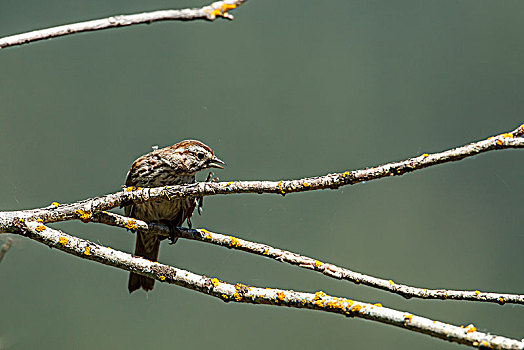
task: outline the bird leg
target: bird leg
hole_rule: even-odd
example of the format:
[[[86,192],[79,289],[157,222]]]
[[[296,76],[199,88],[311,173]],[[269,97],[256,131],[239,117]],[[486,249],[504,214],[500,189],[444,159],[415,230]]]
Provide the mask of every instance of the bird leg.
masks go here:
[[[204,197],[202,196],[201,196],[197,198],[197,210],[199,215],[201,215],[203,206]],[[206,182],[215,182],[219,180],[218,177],[213,177],[214,175],[214,173],[210,171],[205,181]]]

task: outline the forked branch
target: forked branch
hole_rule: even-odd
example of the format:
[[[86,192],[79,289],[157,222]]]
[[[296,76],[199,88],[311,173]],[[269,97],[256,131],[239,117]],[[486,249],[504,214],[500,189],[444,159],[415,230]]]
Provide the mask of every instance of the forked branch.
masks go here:
[[[441,322],[435,321],[409,313],[363,302],[328,295],[322,292],[318,292],[314,294],[295,291],[253,287],[238,283],[234,285],[217,279],[195,274],[189,271],[154,262],[84,240],[50,228],[39,222],[31,221],[26,222],[18,221],[18,233],[70,254],[140,274],[167,283],[173,284],[221,299],[227,302],[235,302],[257,304],[265,304],[317,310],[339,314],[350,317],[358,317],[412,330],[421,333],[447,340],[476,347],[480,346],[498,349],[524,349],[524,342],[504,337],[477,331],[475,326],[471,325],[461,327]]]
[[[363,274],[309,257],[263,244],[249,241],[228,235],[212,232],[205,229],[189,229],[180,227],[178,237],[212,244],[243,251],[322,273],[326,276],[365,285],[401,295],[406,298],[438,299],[442,300],[446,299],[495,303],[502,304],[507,303],[520,304],[524,305],[524,295],[475,291],[466,291],[443,289],[431,289],[421,288],[400,284],[391,280],[383,279]],[[149,224],[143,221],[107,212],[102,212],[94,215],[92,221],[135,231],[141,231],[159,235],[165,237],[170,237],[170,230],[167,226],[155,223]]]

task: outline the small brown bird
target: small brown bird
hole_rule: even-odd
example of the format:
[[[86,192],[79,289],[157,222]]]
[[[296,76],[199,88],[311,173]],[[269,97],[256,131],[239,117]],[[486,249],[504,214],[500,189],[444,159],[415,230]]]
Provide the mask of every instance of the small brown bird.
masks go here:
[[[127,175],[125,186],[154,187],[195,183],[195,174],[199,171],[210,168],[223,168],[224,162],[215,156],[213,151],[209,147],[197,140],[185,140],[171,146],[156,150],[140,157],[133,163]],[[155,222],[164,224],[169,226],[173,232],[187,219],[189,227],[191,227],[191,217],[196,205],[196,198],[180,198],[182,199],[164,200],[131,205],[125,207],[125,215],[148,222]],[[152,261],[157,261],[159,250],[160,240],[157,235],[138,232],[135,247],[135,255],[140,256]],[[140,288],[146,291],[153,290],[155,280],[130,272],[128,287],[130,293]]]

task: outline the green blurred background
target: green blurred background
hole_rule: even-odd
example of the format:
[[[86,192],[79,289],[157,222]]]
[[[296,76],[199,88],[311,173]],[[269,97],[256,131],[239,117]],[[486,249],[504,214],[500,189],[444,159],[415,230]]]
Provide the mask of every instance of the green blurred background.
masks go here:
[[[0,50],[0,100],[1,210],[24,209],[74,201],[118,191],[133,160],[156,145],[165,146],[187,138],[197,138],[210,145],[229,167],[217,173],[221,180],[298,178],[369,166],[454,147],[515,128],[524,121],[524,2],[470,0],[252,1],[235,11],[234,22],[166,22],[81,34]],[[358,271],[421,287],[524,293],[524,234],[522,230],[524,151],[502,151],[405,175],[340,189],[290,195],[242,195],[207,198],[203,216],[194,216],[194,225],[313,256]],[[73,257],[16,235],[14,245],[0,265],[0,349],[183,348],[399,348],[452,349],[458,346],[390,326],[313,311],[228,303],[178,287],[157,283],[154,292],[127,294],[127,272]],[[479,330],[516,338],[524,337],[522,306],[481,304],[468,302],[410,300],[232,250],[182,240],[174,246],[163,245],[159,261],[234,283],[327,293],[377,303],[455,324],[475,324]],[[1,0],[0,5],[0,37],[61,24],[126,13],[199,6],[206,2],[115,0]],[[135,239],[130,233],[101,225],[73,222],[54,226],[90,240],[131,253]]]

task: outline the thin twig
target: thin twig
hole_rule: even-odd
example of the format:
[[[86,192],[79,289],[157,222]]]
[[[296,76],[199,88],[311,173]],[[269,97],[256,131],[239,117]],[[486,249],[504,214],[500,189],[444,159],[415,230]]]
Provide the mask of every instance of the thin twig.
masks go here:
[[[294,180],[270,181],[246,181],[198,183],[189,185],[171,186],[152,188],[143,188],[127,187],[123,191],[74,203],[63,205],[56,203],[47,207],[38,209],[6,212],[0,212],[0,232],[9,232],[13,221],[18,219],[31,220],[41,219],[45,223],[64,221],[79,218],[87,222],[93,213],[110,209],[123,205],[177,198],[246,193],[270,193],[284,195],[291,193],[325,189],[336,189],[340,187],[392,176],[399,176],[409,172],[452,161],[456,161],[490,151],[508,149],[524,148],[524,124],[513,131],[443,152],[431,154],[425,154],[399,162],[394,162],[374,167],[322,176]]]
[[[11,248],[13,240],[11,238],[7,238],[6,240],[0,249],[0,262],[1,262],[5,255],[7,251]]]
[[[0,49],[3,48],[51,38],[73,34],[88,31],[92,31],[105,29],[159,21],[174,20],[185,21],[202,19],[212,21],[218,17],[222,17],[233,20],[233,16],[227,12],[242,4],[246,0],[228,0],[214,2],[210,5],[199,8],[172,10],[162,10],[138,14],[113,16],[106,18],[70,24],[38,30],[6,37],[0,39]]]
[[[524,342],[500,336],[478,332],[475,326],[471,325],[460,327],[414,315],[410,313],[391,309],[378,304],[372,304],[331,296],[319,291],[315,294],[276,289],[252,287],[238,283],[234,285],[221,281],[217,278],[211,278],[173,267],[144,259],[85,240],[71,236],[63,232],[48,227],[39,222],[34,221],[24,222],[18,221],[18,233],[70,254],[143,275],[164,282],[180,286],[230,302],[235,302],[257,304],[265,304],[317,310],[341,314],[350,317],[358,317],[408,329],[435,337],[475,347],[483,346],[498,349],[524,349]]]
[[[318,272],[330,277],[365,285],[401,295],[406,298],[412,297],[425,299],[460,300],[482,302],[524,304],[524,295],[475,291],[466,291],[443,289],[426,289],[400,284],[391,280],[382,279],[360,273],[312,258],[288,251],[234,237],[213,232],[203,229],[190,229],[179,227],[179,237],[209,243],[216,245],[247,252]],[[126,217],[114,213],[102,212],[94,215],[92,221],[102,223],[135,231],[142,231],[160,235],[166,237],[170,237],[170,230],[168,226],[159,224],[149,224],[143,221]]]

